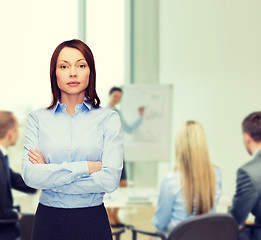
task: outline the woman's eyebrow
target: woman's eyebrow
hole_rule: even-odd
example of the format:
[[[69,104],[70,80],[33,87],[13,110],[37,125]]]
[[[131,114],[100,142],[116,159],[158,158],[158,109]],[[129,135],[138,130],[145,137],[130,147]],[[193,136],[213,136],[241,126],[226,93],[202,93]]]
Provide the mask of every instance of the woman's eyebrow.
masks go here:
[[[76,61],[78,62],[82,60],[87,61],[84,59],[80,59]]]
[[[69,62],[65,60],[59,60],[61,61],[65,61],[63,62],[69,63]]]
[[[79,59],[75,62],[78,62],[82,60],[87,61],[84,59]],[[65,60],[60,60],[66,62],[66,63],[70,63],[69,62]]]

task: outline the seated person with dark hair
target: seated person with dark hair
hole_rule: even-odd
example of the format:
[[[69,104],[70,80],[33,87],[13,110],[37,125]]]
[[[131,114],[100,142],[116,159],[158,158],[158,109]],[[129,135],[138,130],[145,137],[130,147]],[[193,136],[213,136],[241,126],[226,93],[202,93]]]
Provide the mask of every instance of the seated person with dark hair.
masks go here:
[[[16,220],[22,218],[17,212],[13,211],[13,199],[11,191],[11,188],[24,192],[29,193],[35,193],[36,190],[26,186],[20,174],[13,172],[9,167],[9,163],[8,159],[7,150],[9,146],[15,145],[18,138],[19,133],[18,128],[18,123],[16,117],[10,112],[0,111],[0,220]],[[0,239],[9,240],[19,239],[20,233],[19,228],[15,222],[8,224],[0,224]]]
[[[239,225],[244,224],[250,212],[255,216],[255,224],[261,225],[261,112],[254,112],[245,118],[242,124],[243,133],[245,146],[249,154],[253,156],[251,161],[248,162],[239,168],[237,172],[237,181],[236,192],[233,199],[233,204],[230,212],[237,221]],[[240,234],[240,239],[249,239],[254,240],[261,239],[261,229],[255,228],[257,229],[250,229]]]

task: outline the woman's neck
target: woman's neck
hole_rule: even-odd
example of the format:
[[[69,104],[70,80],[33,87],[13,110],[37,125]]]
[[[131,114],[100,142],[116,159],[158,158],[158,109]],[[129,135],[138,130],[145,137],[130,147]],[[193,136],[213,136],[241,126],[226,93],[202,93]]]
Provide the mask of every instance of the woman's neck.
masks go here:
[[[66,104],[66,110],[69,114],[71,117],[75,111],[75,106],[82,103],[84,100],[85,96],[85,92],[83,91],[82,93],[76,94],[67,94],[61,93],[61,97],[60,102]]]

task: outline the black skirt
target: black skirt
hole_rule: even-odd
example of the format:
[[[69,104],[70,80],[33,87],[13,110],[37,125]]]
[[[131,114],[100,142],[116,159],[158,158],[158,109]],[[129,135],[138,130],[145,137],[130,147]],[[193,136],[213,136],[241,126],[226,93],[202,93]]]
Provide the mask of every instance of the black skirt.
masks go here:
[[[32,240],[112,240],[112,235],[108,219],[107,213],[103,204],[99,206],[90,207],[86,208],[75,208],[71,209],[59,208],[45,206],[39,203],[35,217]]]

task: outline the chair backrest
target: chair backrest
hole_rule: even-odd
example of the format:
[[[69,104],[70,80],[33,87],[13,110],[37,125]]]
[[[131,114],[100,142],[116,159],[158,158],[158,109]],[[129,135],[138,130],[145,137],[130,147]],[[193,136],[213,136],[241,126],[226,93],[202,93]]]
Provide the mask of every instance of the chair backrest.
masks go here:
[[[27,215],[23,215],[23,216],[20,222],[21,228],[21,234],[22,240],[31,240],[32,238],[32,233],[34,221],[34,215],[29,215],[29,214]]]
[[[18,219],[0,219],[0,226],[2,226],[12,224],[16,224],[14,223],[18,222]]]
[[[174,228],[169,236],[168,240],[238,240],[238,225],[234,218],[228,214],[204,214],[202,215],[193,217],[184,221],[179,224]]]

